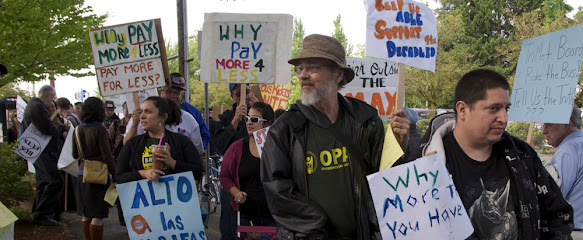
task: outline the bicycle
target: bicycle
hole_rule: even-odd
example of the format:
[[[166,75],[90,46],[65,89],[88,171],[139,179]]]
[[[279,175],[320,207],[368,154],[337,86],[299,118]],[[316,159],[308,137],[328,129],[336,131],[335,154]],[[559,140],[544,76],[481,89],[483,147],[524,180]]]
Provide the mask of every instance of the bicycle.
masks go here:
[[[217,207],[220,202],[220,192],[219,190],[220,186],[219,177],[221,162],[222,160],[220,155],[213,155],[209,157],[209,172],[208,177],[205,177],[205,181],[209,181],[203,185],[203,189],[201,193],[201,199],[203,203],[203,207],[210,215],[216,212]]]

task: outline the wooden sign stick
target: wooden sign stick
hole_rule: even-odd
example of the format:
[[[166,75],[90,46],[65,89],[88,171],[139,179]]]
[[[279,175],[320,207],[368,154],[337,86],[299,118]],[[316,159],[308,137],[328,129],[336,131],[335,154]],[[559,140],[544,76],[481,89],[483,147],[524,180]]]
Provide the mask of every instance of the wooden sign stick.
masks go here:
[[[396,101],[395,110],[398,110],[404,108],[405,81],[406,65],[399,62],[398,66],[397,87],[397,97]]]
[[[532,141],[532,138],[534,126],[534,122],[530,122],[529,127],[527,138],[527,143],[530,144],[533,148],[534,146],[534,141]]]

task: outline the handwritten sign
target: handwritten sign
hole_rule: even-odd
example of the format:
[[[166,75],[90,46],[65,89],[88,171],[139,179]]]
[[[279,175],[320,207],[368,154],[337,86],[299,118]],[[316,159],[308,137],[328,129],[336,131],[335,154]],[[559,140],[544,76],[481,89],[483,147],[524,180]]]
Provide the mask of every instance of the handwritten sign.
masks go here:
[[[20,144],[12,151],[14,152],[33,164],[40,155],[49,142],[52,136],[48,136],[41,133],[32,123],[24,132],[20,138],[17,138]]]
[[[16,104],[17,120],[20,122],[22,122],[24,117],[24,114],[27,104],[20,96],[17,96]]]
[[[192,172],[184,172],[184,173],[162,176],[156,181],[150,181],[146,179],[117,185],[117,188],[125,219],[128,232],[130,239],[194,239],[203,240],[207,239],[202,221],[196,185]]]
[[[108,96],[165,86],[165,76],[169,76],[164,43],[161,30],[160,19],[131,23],[90,30],[90,37],[99,88],[102,96]]]
[[[290,65],[286,62],[291,56],[291,42],[293,26],[293,16],[285,14],[240,14],[218,13],[206,13],[205,18],[201,51],[201,81],[205,82],[220,83],[267,83],[290,84]]]
[[[12,223],[4,227],[0,228],[0,240],[14,240],[15,235],[14,232],[14,223]]]
[[[365,0],[367,12],[367,22],[365,55],[389,60],[418,68],[435,72],[435,66],[438,35],[437,37],[436,19],[431,9],[423,4],[410,0]]]
[[[268,133],[270,127],[268,127],[261,129],[254,132],[253,131],[253,135],[255,140],[256,146],[258,150],[259,156],[261,156],[264,145],[267,137],[267,133]]]
[[[469,218],[441,157],[435,154],[367,176],[383,239],[465,239],[473,233],[473,228]]]
[[[71,126],[68,132],[60,154],[58,159],[57,166],[60,170],[63,170],[72,175],[75,176],[78,174],[78,160],[74,158],[72,154],[73,146],[73,136],[75,128]]]
[[[158,92],[157,89],[150,89],[148,90],[139,91],[138,93],[138,97],[139,105],[145,101],[148,97],[153,96],[158,96]],[[130,114],[135,110],[135,106],[132,92],[127,94],[125,94],[125,98],[128,110],[129,115]]]
[[[355,98],[366,102],[377,109],[382,120],[388,120],[395,107],[397,98],[397,64],[389,61],[367,58],[347,58],[346,64],[355,71],[355,78],[342,89],[341,88],[340,93],[346,96]]]
[[[286,109],[288,104],[288,100],[291,92],[291,85],[263,84],[260,89],[262,98],[264,102],[268,104],[274,109]]]
[[[509,121],[520,121],[554,123],[567,124],[569,121],[576,92],[577,84],[581,69],[583,54],[583,25],[573,27],[523,41],[517,67],[511,98],[512,107],[509,112]]]

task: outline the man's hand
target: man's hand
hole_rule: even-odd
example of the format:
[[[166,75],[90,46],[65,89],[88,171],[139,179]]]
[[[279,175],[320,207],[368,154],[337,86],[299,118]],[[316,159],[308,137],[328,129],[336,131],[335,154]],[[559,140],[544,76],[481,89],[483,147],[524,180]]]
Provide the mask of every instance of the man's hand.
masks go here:
[[[400,109],[392,113],[392,115],[390,123],[392,130],[403,151],[406,151],[407,146],[409,138],[409,134],[410,122],[409,118],[406,114],[403,109]]]
[[[239,123],[247,114],[247,106],[244,104],[238,105],[235,111],[235,115],[231,123],[234,129],[237,130]]]
[[[136,108],[132,113],[132,117],[131,117],[133,121],[132,127],[133,126],[137,126],[139,124],[140,120],[140,116],[142,112],[143,111],[139,108]]]

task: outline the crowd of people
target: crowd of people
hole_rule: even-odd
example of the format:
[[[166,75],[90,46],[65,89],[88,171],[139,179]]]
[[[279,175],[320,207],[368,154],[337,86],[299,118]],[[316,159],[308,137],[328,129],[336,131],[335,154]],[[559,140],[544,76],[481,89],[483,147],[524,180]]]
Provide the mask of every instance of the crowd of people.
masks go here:
[[[43,86],[36,97],[30,100],[25,111],[21,129],[33,124],[44,134],[53,138],[35,163],[37,186],[33,219],[40,225],[59,225],[57,205],[64,180],[56,165],[61,141],[70,127],[75,127],[73,157],[79,159],[79,175],[74,179],[78,213],[83,216],[82,227],[86,239],[102,239],[104,218],[108,217],[109,206],[102,200],[108,185],[82,183],[84,159],[98,160],[107,164],[112,182],[122,183],[144,179],[154,181],[165,175],[190,171],[199,182],[203,177],[203,153],[210,145],[213,153],[224,155],[220,174],[221,208],[220,225],[221,239],[235,239],[237,210],[241,212],[241,225],[276,226],[278,239],[381,239],[381,231],[366,176],[379,171],[385,136],[385,129],[376,109],[364,102],[341,95],[338,91],[354,79],[355,72],[347,65],[343,46],[332,37],[315,34],[304,38],[302,52],[288,61],[294,68],[300,83],[300,100],[286,109],[274,111],[271,106],[258,100],[248,85],[230,84],[229,89],[234,105],[207,124],[198,109],[182,99],[186,85],[182,74],[171,74],[170,84],[159,90],[159,97],[150,97],[131,113],[123,106],[124,117],[120,119],[114,112],[115,104],[92,97],[73,106],[67,99],[56,99],[55,88]],[[437,154],[443,159],[475,230],[469,239],[583,239],[583,179],[583,135],[580,109],[575,104],[568,124],[543,124],[543,132],[549,144],[558,149],[549,165],[558,173],[559,182],[551,177],[537,152],[528,144],[506,132],[510,103],[510,85],[505,77],[492,70],[478,69],[467,73],[459,79],[454,92],[454,112],[434,117],[424,137],[417,130],[418,115],[409,108],[393,111],[389,125],[400,147],[405,153],[394,165],[404,164],[425,156]],[[269,126],[270,130],[261,155],[258,150],[252,132]],[[57,117],[50,117],[54,111],[58,112]],[[120,224],[126,224],[120,214]]]

